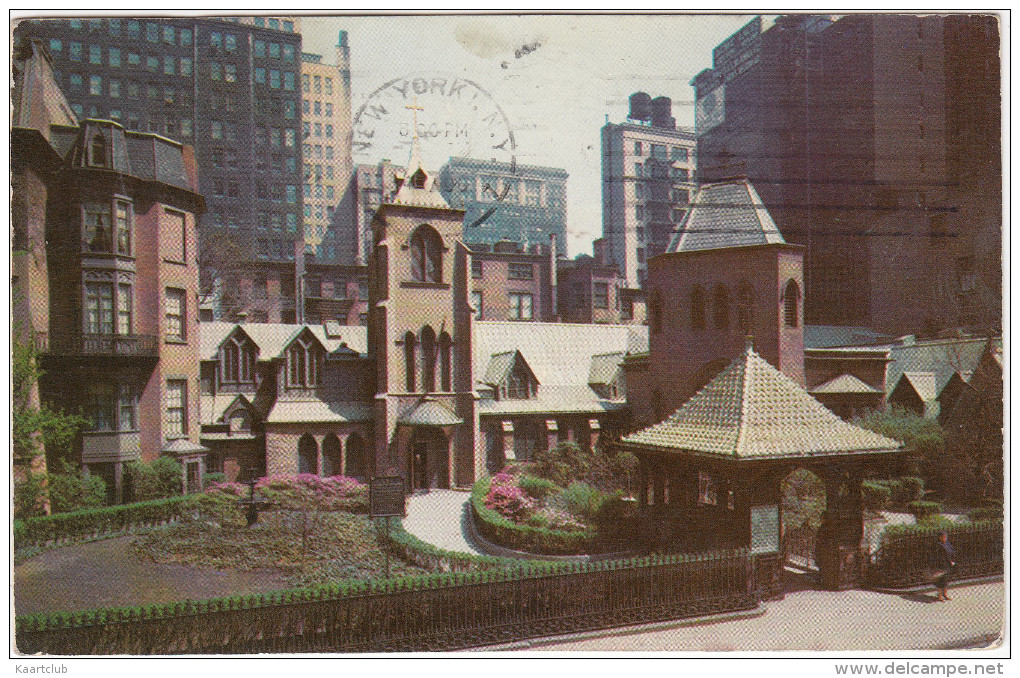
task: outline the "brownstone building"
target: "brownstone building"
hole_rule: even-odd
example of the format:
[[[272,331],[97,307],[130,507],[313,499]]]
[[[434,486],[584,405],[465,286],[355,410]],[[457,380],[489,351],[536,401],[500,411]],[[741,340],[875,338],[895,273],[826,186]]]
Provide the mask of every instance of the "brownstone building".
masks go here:
[[[49,58],[38,41],[27,41],[18,57],[12,151],[15,194],[13,224],[15,249],[25,252],[16,268],[15,290],[21,293],[45,374],[39,385],[42,400],[68,411],[80,411],[92,423],[76,443],[76,461],[105,479],[115,502],[124,496],[123,463],[170,454],[184,462],[186,487],[200,487],[204,450],[197,444],[198,348],[196,239],[195,220],[206,208],[197,188],[197,173],[192,149],[159,135],[129,131],[115,121],[91,119],[78,123],[55,83]]]
[[[550,237],[549,245],[535,244],[526,249],[519,243],[503,239],[491,245],[478,243],[470,244],[471,290],[470,300],[477,320],[557,321],[557,258],[555,238]]]

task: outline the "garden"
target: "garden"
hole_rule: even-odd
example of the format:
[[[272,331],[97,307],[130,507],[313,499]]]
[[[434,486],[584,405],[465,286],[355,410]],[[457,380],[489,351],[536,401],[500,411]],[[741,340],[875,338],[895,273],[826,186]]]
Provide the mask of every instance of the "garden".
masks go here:
[[[570,442],[564,442],[546,451],[538,451],[531,462],[510,464],[495,476],[480,479],[473,487],[471,501],[476,528],[485,539],[506,548],[544,555],[570,555],[615,552],[627,549],[633,512],[630,508],[629,485],[631,475],[637,466],[637,459],[629,453],[610,454],[601,449],[590,451]]]

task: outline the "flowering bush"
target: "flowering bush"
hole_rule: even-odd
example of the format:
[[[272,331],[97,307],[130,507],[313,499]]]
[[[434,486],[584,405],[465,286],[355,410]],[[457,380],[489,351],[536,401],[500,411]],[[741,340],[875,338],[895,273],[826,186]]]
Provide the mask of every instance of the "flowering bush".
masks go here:
[[[552,529],[556,529],[570,531],[578,531],[586,529],[587,526],[570,513],[548,506],[538,510],[535,515],[541,518],[546,526]]]
[[[346,511],[357,513],[366,512],[368,490],[367,486],[350,477],[341,476],[323,477],[312,474],[299,474],[297,475],[274,475],[260,479],[255,486],[256,491],[279,508],[298,510]]]
[[[517,476],[507,471],[503,471],[492,478],[491,488],[485,498],[485,506],[516,522],[524,521],[533,512],[535,507],[534,503],[517,483]]]

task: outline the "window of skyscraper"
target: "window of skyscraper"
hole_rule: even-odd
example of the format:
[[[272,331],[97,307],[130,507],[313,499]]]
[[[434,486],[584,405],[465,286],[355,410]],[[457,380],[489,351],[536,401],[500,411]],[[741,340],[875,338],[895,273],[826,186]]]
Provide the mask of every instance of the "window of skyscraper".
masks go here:
[[[255,26],[262,28],[266,27],[265,26],[265,19],[262,17],[256,17],[255,16],[254,21]]]
[[[279,20],[274,18],[270,18],[268,21],[269,27],[270,28],[276,30],[280,29],[279,28]]]
[[[236,65],[232,64],[226,64],[224,70],[224,80],[227,82],[236,82]]]
[[[643,147],[642,142],[634,142],[634,154],[639,156],[643,154]]]
[[[295,87],[295,73],[287,71],[289,72],[284,72],[284,89],[290,91],[294,91]]]
[[[310,76],[307,74],[302,74],[302,91],[307,94],[310,90]],[[80,45],[79,48],[80,51]]]
[[[268,48],[269,57],[275,59],[279,59],[280,55],[280,45],[277,43],[269,43]]]
[[[127,32],[129,38],[138,39],[140,36],[140,22],[135,20],[129,20],[127,24]]]
[[[325,90],[326,95],[332,95],[332,78],[328,77],[324,78]]]
[[[257,84],[266,84],[266,68],[257,67],[255,68],[254,79]]]
[[[82,29],[82,19],[69,19],[69,26],[73,29]]]
[[[286,187],[286,202],[292,204],[297,202],[297,186],[288,184]]]
[[[189,29],[181,29],[179,34],[180,44],[182,46],[190,46],[192,43],[192,31]]]
[[[688,161],[688,151],[686,148],[676,147],[671,148],[671,160],[676,161]]]
[[[116,80],[109,80],[109,94],[111,98],[118,98],[121,96],[120,81]]]
[[[172,26],[164,26],[163,31],[163,43],[171,45],[175,44],[175,28]]]
[[[237,39],[236,35],[231,33],[226,33],[224,41],[224,48],[226,52],[232,52],[236,51],[237,45]]]
[[[294,46],[289,44],[283,44],[283,57],[285,62],[293,62],[295,55]]]
[[[69,50],[69,59],[73,61],[82,61],[82,43],[78,42],[71,42]]]
[[[153,23],[146,23],[146,37],[147,41],[155,43],[159,41],[159,28],[157,24]]]
[[[190,77],[192,74],[192,59],[183,57],[180,60],[180,70],[179,72],[181,76]]]
[[[222,64],[215,62],[210,62],[210,79],[216,81],[222,80]]]
[[[118,48],[109,48],[109,65],[112,67],[121,67],[121,50]]]
[[[159,58],[155,56],[148,56],[146,62],[147,70],[154,73],[158,72],[159,66]]]
[[[173,75],[175,71],[175,65],[176,59],[172,56],[164,56],[164,74],[169,75]]]
[[[290,20],[283,20],[283,30],[289,33],[294,33],[294,22]]]
[[[270,70],[270,87],[274,89],[280,89],[280,72],[277,70]]]
[[[141,64],[141,55],[134,53],[129,53],[127,59],[129,65],[137,66]]]
[[[210,46],[218,49],[222,47],[222,35],[220,32],[214,31],[210,33]]]
[[[61,40],[57,39],[50,39],[49,46],[51,52],[59,53],[62,49],[62,44]]]
[[[331,103],[326,103],[325,106],[325,115],[331,117],[333,114],[333,108]]]
[[[101,76],[90,76],[90,95],[102,95],[102,80]]]
[[[121,20],[118,18],[113,18],[108,20],[107,24],[110,35],[116,36],[120,36]]]
[[[284,110],[284,114],[285,118],[292,119],[296,118],[296,103],[291,100],[285,100],[283,103]]]
[[[266,57],[266,44],[264,40],[254,40],[254,51],[256,57]]]
[[[102,50],[101,46],[95,45],[91,45],[89,48],[89,59],[90,63],[99,65],[102,64]]]

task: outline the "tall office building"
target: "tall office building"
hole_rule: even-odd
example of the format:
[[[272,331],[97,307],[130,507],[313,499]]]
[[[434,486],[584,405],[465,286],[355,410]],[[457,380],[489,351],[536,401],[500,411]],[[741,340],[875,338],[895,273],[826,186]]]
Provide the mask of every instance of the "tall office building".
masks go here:
[[[58,81],[77,116],[112,120],[134,129],[160,134],[194,146],[199,169],[199,190],[207,199],[208,211],[200,220],[199,231],[204,258],[222,250],[220,259],[234,266],[244,262],[294,260],[296,242],[302,240],[303,209],[301,39],[295,19],[252,17],[225,20],[202,18],[112,18],[21,21],[15,31],[16,38],[40,37],[50,52]],[[231,292],[231,279],[223,280],[219,292]]]
[[[452,207],[465,210],[463,238],[467,243],[492,245],[503,239],[528,244],[548,244],[550,235],[555,236],[557,251],[566,253],[566,187],[568,175],[564,169],[455,157],[450,159],[438,174],[439,190]]]
[[[841,17],[796,15],[779,18],[767,31],[758,17],[718,46],[713,53],[713,67],[695,77],[700,182],[746,176],[756,188],[787,240],[805,246],[806,322],[816,324],[866,324],[891,333],[929,332],[956,325],[995,325],[1002,321],[998,252],[1001,247],[1001,163],[999,145],[999,106],[998,31],[995,17],[955,15],[852,15]]]
[[[335,226],[341,217],[335,211],[351,181],[353,168],[349,140],[351,129],[349,50],[346,31],[340,31],[337,48],[337,61],[335,65],[324,63],[320,55],[302,54],[301,74],[302,84],[302,130],[304,166],[304,238],[307,254],[313,255],[317,261],[335,261],[342,257],[346,246]]]
[[[690,196],[694,189],[695,137],[692,131],[677,128],[671,111],[672,103],[668,97],[659,97],[653,100],[643,91],[630,96],[630,110],[627,121],[619,124],[608,123],[602,128],[603,234],[610,259],[616,262],[630,289],[643,286],[647,271],[647,259],[665,251],[674,230],[686,211]]]

